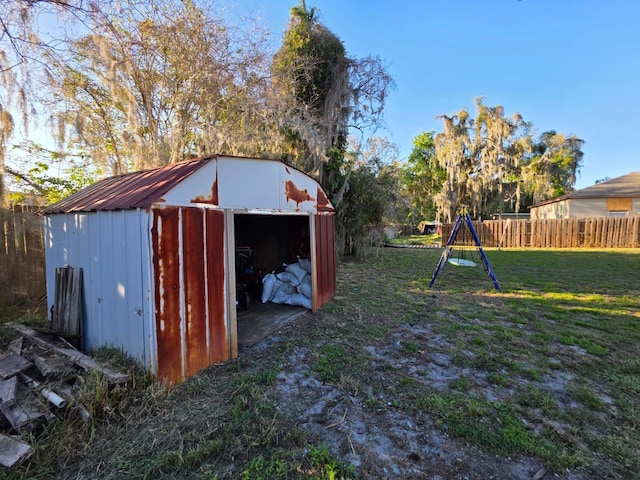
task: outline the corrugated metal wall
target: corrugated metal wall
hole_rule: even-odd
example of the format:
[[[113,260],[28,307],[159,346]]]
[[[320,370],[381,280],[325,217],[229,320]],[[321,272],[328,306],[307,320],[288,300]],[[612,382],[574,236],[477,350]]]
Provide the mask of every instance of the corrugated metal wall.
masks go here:
[[[123,211],[103,211],[87,213],[52,214],[45,217],[45,242],[48,308],[50,309],[55,299],[55,268],[60,267],[79,267],[83,268],[84,316],[82,327],[83,348],[90,351],[106,345],[124,350],[131,356],[150,368],[154,365],[153,351],[154,335],[151,325],[150,269],[146,268],[150,260],[147,213],[142,209]]]
[[[313,303],[313,311],[317,310],[325,303],[331,300],[335,295],[337,290],[336,273],[335,232],[335,219],[334,215],[314,215],[316,267],[315,265],[316,279]]]
[[[207,366],[230,359],[225,280],[225,224],[223,211],[197,207],[166,207],[153,210],[152,244],[153,248],[153,269],[158,368],[158,377],[174,382],[178,382]]]

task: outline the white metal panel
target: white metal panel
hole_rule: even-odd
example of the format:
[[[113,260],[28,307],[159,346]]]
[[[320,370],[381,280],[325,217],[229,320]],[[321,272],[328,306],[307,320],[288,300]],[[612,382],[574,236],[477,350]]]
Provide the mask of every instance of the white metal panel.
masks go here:
[[[103,229],[101,217],[98,212],[88,215],[89,246],[90,250],[89,256],[90,260],[83,276],[84,280],[84,295],[86,312],[86,316],[84,320],[83,343],[83,348],[98,348],[102,343],[100,336],[101,329],[97,328],[99,324],[103,319],[101,304],[101,289],[103,281],[102,275],[97,272],[101,272],[101,265],[108,256],[102,251],[102,241],[103,235],[101,231]],[[88,329],[88,325],[93,326]]]
[[[155,304],[153,280],[153,256],[151,242],[152,215],[146,211],[138,210],[139,224],[138,223],[139,232],[141,260],[140,271],[142,282],[141,288],[142,292],[142,297],[141,301],[142,311],[143,339],[145,355],[144,354],[145,365],[152,374],[157,375],[157,350],[155,322]]]
[[[142,258],[148,254],[149,247],[143,247],[149,240],[147,231],[139,228],[141,211],[97,212],[77,214],[54,214],[46,217],[45,222],[48,238],[46,252],[46,272],[49,309],[54,302],[55,268],[69,266],[83,268],[83,284],[85,308],[85,316],[82,333],[84,349],[91,350],[104,346],[113,346],[124,350],[132,357],[147,365],[145,346],[145,324],[149,321],[144,316],[148,309],[148,296],[144,293],[150,289],[149,272],[141,267]]]
[[[184,179],[173,188],[163,195],[161,204],[172,206],[192,206],[196,203],[218,204],[215,198],[216,194],[213,190],[217,188],[217,160],[213,159],[195,172]]]
[[[219,157],[218,162],[218,194],[220,207],[241,209],[258,208],[268,210],[276,210],[280,208],[280,197],[283,193],[279,191],[279,178],[281,163],[270,160],[263,160]]]
[[[311,177],[278,161],[272,160],[231,157],[218,157],[182,181],[163,196],[162,201],[157,203],[169,206],[188,206],[199,203],[214,205],[224,209],[233,209],[249,211],[305,213],[317,211],[318,205],[319,184]],[[326,197],[321,200],[326,203]]]

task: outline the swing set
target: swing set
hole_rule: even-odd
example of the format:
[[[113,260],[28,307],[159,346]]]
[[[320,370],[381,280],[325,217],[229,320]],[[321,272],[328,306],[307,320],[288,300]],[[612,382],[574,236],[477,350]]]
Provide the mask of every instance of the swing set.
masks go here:
[[[476,267],[478,263],[474,256],[474,251],[477,251],[479,255],[485,270],[489,273],[496,289],[500,292],[502,291],[488,260],[483,250],[478,236],[474,228],[470,217],[464,208],[457,218],[430,282],[429,287],[433,285],[439,272],[444,269],[447,263],[457,266],[464,267]],[[466,258],[466,253],[468,245],[455,246],[460,230],[466,224],[475,245],[469,250],[470,258]],[[457,253],[457,256],[453,253]]]

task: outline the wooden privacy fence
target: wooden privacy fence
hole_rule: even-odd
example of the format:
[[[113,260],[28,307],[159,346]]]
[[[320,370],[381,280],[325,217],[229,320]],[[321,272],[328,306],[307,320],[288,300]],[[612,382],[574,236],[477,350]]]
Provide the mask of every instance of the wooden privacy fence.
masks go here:
[[[609,217],[578,219],[537,220],[518,220],[510,219],[504,220],[476,221],[472,222],[478,236],[483,247],[499,247],[570,248],[640,248],[640,216],[632,217]],[[456,238],[456,245],[474,245],[472,236],[464,223]],[[454,224],[444,224],[442,230],[442,243],[446,244]]]
[[[34,213],[15,212],[8,210],[0,209],[0,304],[6,304],[25,303],[34,306],[46,296],[46,291],[44,247],[42,217]]]

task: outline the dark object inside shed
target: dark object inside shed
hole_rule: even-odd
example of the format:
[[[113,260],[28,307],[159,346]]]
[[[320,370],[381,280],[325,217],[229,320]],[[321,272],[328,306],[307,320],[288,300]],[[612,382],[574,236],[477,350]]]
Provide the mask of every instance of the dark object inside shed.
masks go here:
[[[280,326],[298,316],[305,313],[308,309],[286,305],[277,305],[270,302],[263,304],[261,300],[262,282],[264,275],[273,272],[278,273],[284,271],[285,265],[298,262],[298,258],[310,258],[310,221],[308,216],[241,214],[234,215],[235,241],[235,257],[236,289],[238,320],[238,335],[239,343],[255,343],[271,333]]]

